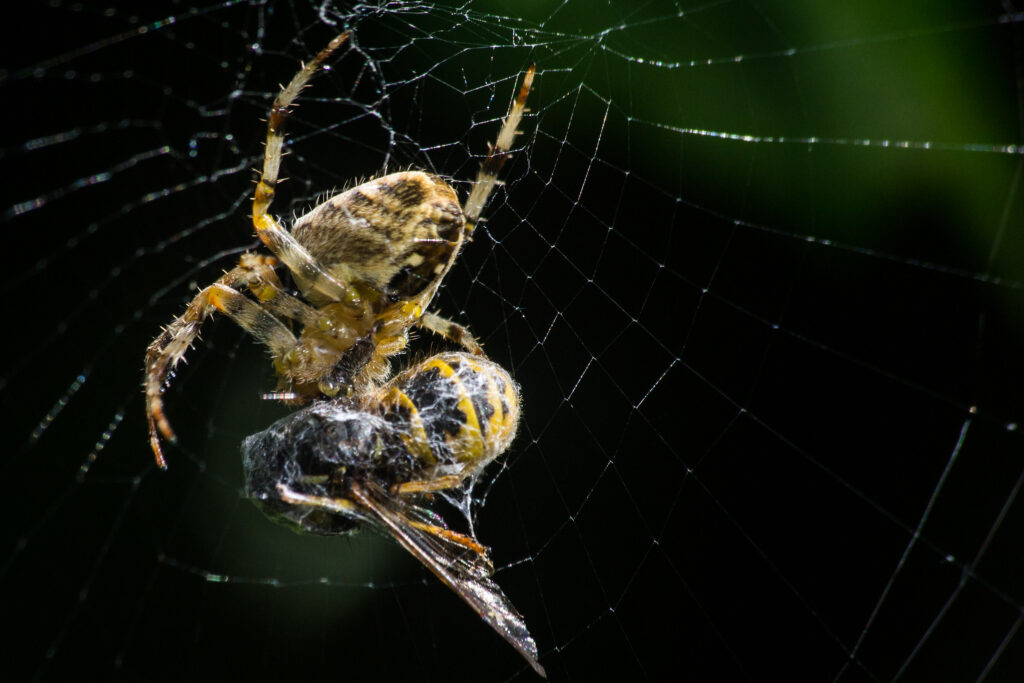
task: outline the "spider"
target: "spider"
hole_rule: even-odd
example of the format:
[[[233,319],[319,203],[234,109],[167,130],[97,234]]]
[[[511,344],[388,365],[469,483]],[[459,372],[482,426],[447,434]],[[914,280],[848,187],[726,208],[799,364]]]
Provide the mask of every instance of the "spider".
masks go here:
[[[420,502],[435,493],[457,489],[505,451],[515,437],[520,414],[519,387],[502,367],[478,355],[452,352],[437,355],[414,365],[366,395],[318,401],[279,420],[265,430],[246,438],[242,446],[246,494],[270,517],[298,531],[325,535],[346,534],[366,525],[392,537],[458,595],[526,659],[538,674],[545,675],[524,619],[492,579],[493,567],[488,550],[473,537],[449,529],[441,517]]]
[[[252,219],[257,235],[274,256],[246,252],[236,266],[196,295],[183,314],[170,323],[146,350],[144,385],[150,441],[158,467],[167,469],[159,438],[176,439],[163,407],[162,393],[172,370],[197,338],[202,321],[219,310],[269,348],[278,378],[278,393],[271,396],[300,403],[317,398],[366,392],[384,381],[389,373],[388,358],[406,348],[409,330],[416,325],[452,340],[474,354],[483,355],[482,348],[465,327],[428,311],[431,301],[482,214],[516,136],[534,76],[534,65],[529,67],[496,140],[484,160],[467,201],[461,208],[454,189],[440,177],[418,171],[405,171],[379,177],[327,199],[299,218],[289,233],[269,212],[278,178],[284,140],[283,125],[293,102],[320,66],[350,36],[348,31],[337,36],[293,77],[275,98],[270,111],[263,166],[254,194]],[[373,346],[371,356],[354,374],[343,371],[342,356],[361,339]],[[291,273],[302,297],[286,292],[275,270],[282,263]],[[297,338],[287,321],[302,325]]]

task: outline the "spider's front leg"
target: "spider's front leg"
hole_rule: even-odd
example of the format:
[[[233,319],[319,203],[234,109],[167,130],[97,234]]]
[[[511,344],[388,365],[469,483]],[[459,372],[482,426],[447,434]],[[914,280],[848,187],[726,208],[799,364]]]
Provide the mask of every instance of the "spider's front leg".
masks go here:
[[[243,258],[243,264],[233,269],[197,294],[184,313],[173,321],[147,348],[145,364],[145,387],[147,418],[151,444],[157,464],[162,468],[166,467],[159,440],[159,434],[173,443],[175,436],[163,409],[162,392],[169,372],[183,357],[198,335],[202,322],[215,311],[223,312],[248,332],[269,347],[275,356],[281,356],[296,344],[296,339],[289,329],[279,320],[234,288],[247,282],[253,269]]]

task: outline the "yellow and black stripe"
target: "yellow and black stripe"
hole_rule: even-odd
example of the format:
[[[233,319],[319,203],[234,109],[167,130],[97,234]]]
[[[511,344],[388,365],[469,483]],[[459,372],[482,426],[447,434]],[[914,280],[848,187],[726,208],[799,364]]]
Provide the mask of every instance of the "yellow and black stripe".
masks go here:
[[[461,353],[446,353],[429,358],[398,375],[381,388],[375,397],[371,409],[386,419],[401,436],[409,453],[427,466],[456,464],[471,468],[485,465],[503,452],[515,437],[520,411],[519,389],[506,371],[497,364],[479,357]]]

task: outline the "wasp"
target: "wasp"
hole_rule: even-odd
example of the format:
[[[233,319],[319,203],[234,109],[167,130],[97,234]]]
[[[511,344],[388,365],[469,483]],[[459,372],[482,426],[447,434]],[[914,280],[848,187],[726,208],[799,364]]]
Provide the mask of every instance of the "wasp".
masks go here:
[[[516,433],[521,411],[519,388],[503,367],[480,356],[455,352],[440,354],[416,364],[365,396],[316,402],[277,421],[268,428],[245,439],[242,447],[246,493],[267,515],[299,531],[327,535],[350,533],[365,525],[393,538],[467,603],[543,676],[536,645],[524,620],[491,577],[493,568],[488,549],[473,536],[450,529],[429,504],[434,494],[472,485],[482,469],[506,451]],[[360,355],[358,345],[349,357]]]

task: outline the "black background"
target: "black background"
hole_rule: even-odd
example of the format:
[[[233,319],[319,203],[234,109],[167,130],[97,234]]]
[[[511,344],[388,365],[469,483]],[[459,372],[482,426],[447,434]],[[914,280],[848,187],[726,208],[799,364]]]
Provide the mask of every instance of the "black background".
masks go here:
[[[551,3],[528,10],[495,1],[456,9],[410,4],[325,15],[356,32],[354,42],[308,90],[289,129],[292,144],[276,212],[286,217],[358,178],[416,165],[462,181],[471,180],[526,65],[536,60],[538,75],[516,157],[479,233],[437,299],[437,310],[470,326],[523,387],[526,424],[476,513],[476,532],[494,551],[498,582],[525,616],[552,680],[976,680],[1016,680],[1024,669],[1022,552],[1024,253],[1022,197],[1022,25],[1011,3],[882,3],[824,8],[815,3],[729,3],[678,16],[676,3]],[[156,471],[148,451],[140,383],[144,347],[195,293],[252,246],[248,196],[273,89],[336,33],[305,3],[137,6],[38,4],[4,27],[3,146],[6,329],[0,386],[4,427],[1,597],[8,629],[0,671],[16,680],[531,679],[520,658],[396,545],[368,535],[350,539],[301,538],[269,523],[240,494],[239,441],[282,413],[258,397],[274,383],[263,353],[228,323],[210,323],[167,396],[181,444],[168,450],[169,472]],[[416,355],[444,347],[421,337]]]

